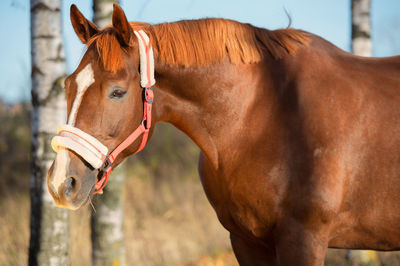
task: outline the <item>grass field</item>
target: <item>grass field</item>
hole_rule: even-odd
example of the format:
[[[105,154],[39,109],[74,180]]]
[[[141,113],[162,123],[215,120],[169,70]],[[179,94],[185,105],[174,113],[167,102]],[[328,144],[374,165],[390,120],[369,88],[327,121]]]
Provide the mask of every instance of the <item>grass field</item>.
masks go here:
[[[210,205],[205,198],[200,182],[195,179],[188,179],[178,185],[178,180],[155,184],[151,180],[147,180],[134,176],[130,176],[127,181],[125,193],[126,200],[124,225],[128,265],[174,265],[227,266],[238,265],[230,248],[228,234],[219,223]],[[0,205],[0,266],[26,265],[29,239],[29,193],[25,192],[15,196],[2,199]],[[71,212],[70,255],[72,265],[91,265],[91,250],[89,221],[91,209],[87,207],[78,211]],[[347,265],[344,250],[329,250],[326,261],[326,265]],[[380,252],[378,256],[383,265],[395,266],[400,265],[400,253],[386,253]],[[156,201],[152,196],[156,193],[158,196]]]
[[[124,226],[126,241],[127,259],[128,265],[237,265],[230,251],[228,234],[218,222],[214,213],[203,194],[199,182],[189,181],[179,185],[182,191],[175,191],[178,186],[162,184],[155,186],[150,182],[144,181],[140,178],[130,177],[127,182],[125,191],[130,191],[130,195],[124,195],[131,198],[126,202]],[[0,265],[26,265],[29,239],[29,193],[23,193],[15,197],[3,199],[0,204],[0,255]],[[70,256],[72,265],[90,265],[91,261],[90,225],[90,208],[86,207],[78,211],[71,212],[70,220],[71,224],[70,233]],[[151,198],[152,193],[158,193],[157,201],[153,202]],[[183,200],[184,194],[187,194]]]

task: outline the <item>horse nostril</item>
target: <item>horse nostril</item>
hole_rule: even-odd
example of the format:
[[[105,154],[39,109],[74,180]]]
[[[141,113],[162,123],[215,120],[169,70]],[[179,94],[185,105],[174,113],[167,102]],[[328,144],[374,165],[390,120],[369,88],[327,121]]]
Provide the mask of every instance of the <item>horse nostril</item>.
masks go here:
[[[65,194],[66,198],[70,198],[71,197],[75,194],[77,185],[77,179],[74,177],[68,177],[65,181]]]

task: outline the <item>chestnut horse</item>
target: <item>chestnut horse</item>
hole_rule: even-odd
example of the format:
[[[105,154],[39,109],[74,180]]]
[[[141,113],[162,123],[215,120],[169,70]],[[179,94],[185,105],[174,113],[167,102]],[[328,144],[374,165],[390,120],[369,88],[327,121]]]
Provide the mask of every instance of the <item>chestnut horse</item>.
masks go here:
[[[83,16],[75,6],[70,7],[72,24],[80,40],[87,45],[87,50],[75,72],[68,77],[65,83],[69,118],[75,127],[91,136],[111,152],[142,124],[144,99],[141,85],[139,43],[134,33],[141,30],[146,33],[154,50],[154,71],[156,80],[150,122],[147,126],[149,139],[157,122],[168,122],[187,134],[200,148],[199,171],[204,190],[221,223],[230,233],[233,249],[240,265],[323,265],[327,247],[355,249],[395,250],[400,248],[400,57],[382,58],[363,58],[344,52],[322,38],[309,33],[292,29],[270,31],[229,20],[211,19],[184,21],[156,25],[128,22],[121,8],[115,4],[112,24],[101,31]],[[72,209],[80,208],[91,197],[103,172],[70,149],[60,149],[54,162],[48,173],[48,188],[57,205]],[[141,136],[117,156],[114,166],[137,151],[142,142]]]

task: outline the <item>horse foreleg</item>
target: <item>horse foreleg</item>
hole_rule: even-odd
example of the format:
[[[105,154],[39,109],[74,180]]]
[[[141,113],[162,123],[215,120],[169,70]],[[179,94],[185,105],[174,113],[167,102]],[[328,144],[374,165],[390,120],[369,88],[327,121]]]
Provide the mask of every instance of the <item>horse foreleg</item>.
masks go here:
[[[276,249],[277,259],[280,266],[289,266],[293,265],[304,266],[323,266],[328,244],[324,237],[325,233],[321,230],[315,230],[315,228],[305,228],[303,225],[290,223],[290,225],[286,225],[283,230],[281,230],[276,238]]]
[[[253,266],[264,265],[262,266],[271,265],[278,265],[276,259],[275,253],[275,249],[273,248],[270,249],[263,246],[248,242],[237,236],[233,234],[230,234],[230,237],[233,250],[238,261],[241,266]]]

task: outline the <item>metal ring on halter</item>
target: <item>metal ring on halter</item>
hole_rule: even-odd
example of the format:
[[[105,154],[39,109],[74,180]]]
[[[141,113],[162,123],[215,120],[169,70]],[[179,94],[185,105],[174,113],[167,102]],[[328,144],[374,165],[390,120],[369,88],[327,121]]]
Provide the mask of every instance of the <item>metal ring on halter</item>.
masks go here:
[[[101,169],[99,170],[102,171],[105,173],[108,169],[109,168],[111,167],[112,168],[113,163],[108,159],[110,159],[110,155],[107,155],[105,159]]]
[[[149,103],[153,103],[154,97],[154,95],[152,87],[146,87],[144,91],[144,96],[145,100]],[[151,95],[148,95],[147,92],[150,91]],[[151,99],[147,97],[150,96],[151,98]]]

